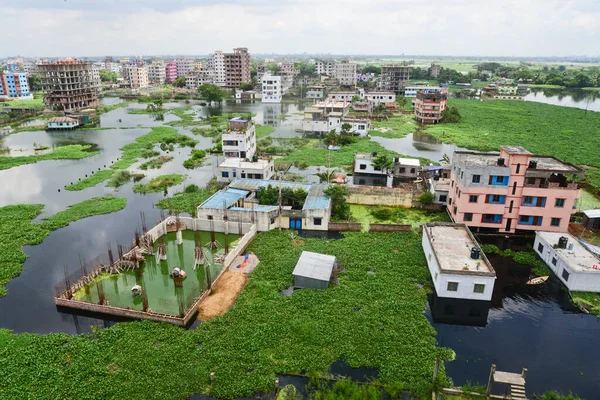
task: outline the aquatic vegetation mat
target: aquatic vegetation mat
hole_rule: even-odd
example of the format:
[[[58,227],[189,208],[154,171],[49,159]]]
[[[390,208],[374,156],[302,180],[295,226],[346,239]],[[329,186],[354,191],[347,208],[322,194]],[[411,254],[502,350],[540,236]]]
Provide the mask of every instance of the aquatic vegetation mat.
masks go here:
[[[0,362],[3,368],[0,386],[5,398],[110,398],[185,399],[195,392],[221,398],[233,398],[274,389],[275,373],[300,373],[306,371],[325,374],[332,363],[344,356],[350,366],[378,369],[381,384],[394,384],[419,393],[422,398],[432,398],[421,394],[430,389],[435,357],[440,354],[447,359],[452,358],[453,351],[436,347],[435,331],[425,317],[426,291],[414,284],[428,282],[429,276],[418,234],[412,232],[392,233],[348,233],[342,240],[304,239],[304,246],[296,247],[291,243],[288,232],[273,231],[260,233],[249,248],[262,260],[256,270],[249,275],[247,284],[229,311],[188,331],[175,326],[147,321],[124,323],[83,336],[15,334],[0,329]],[[336,256],[344,270],[339,276],[339,284],[326,290],[298,290],[286,298],[278,293],[293,282],[292,272],[303,249]],[[210,372],[215,374],[214,383],[209,383]],[[443,367],[439,373],[445,379]]]
[[[92,174],[92,175],[77,182],[66,186],[65,189],[71,191],[77,191],[96,186],[96,185],[109,179],[110,179],[114,171],[110,170],[102,170]]]
[[[186,175],[176,174],[160,175],[149,182],[145,184],[134,184],[133,189],[134,193],[140,193],[142,194],[156,192],[166,191],[168,187],[177,185],[181,183],[186,179]]]
[[[192,216],[195,216],[197,212],[197,207],[215,193],[215,190],[205,189],[199,189],[198,191],[177,193],[170,197],[163,199],[156,203],[156,207],[167,210],[169,214],[174,214],[187,213]]]
[[[21,246],[40,244],[51,231],[66,226],[71,222],[91,216],[115,212],[125,208],[128,199],[116,197],[112,195],[101,197],[96,197],[71,206],[65,210],[47,218],[41,224],[32,222],[41,212],[44,206],[39,204],[27,205],[13,205],[0,208],[0,297],[6,294],[5,284],[11,279],[19,275],[27,257],[21,250]]]

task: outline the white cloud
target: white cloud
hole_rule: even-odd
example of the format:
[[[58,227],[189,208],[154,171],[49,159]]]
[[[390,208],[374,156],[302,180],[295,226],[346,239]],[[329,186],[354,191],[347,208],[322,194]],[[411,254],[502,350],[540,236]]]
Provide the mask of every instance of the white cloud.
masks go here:
[[[0,25],[5,33],[0,55],[77,56],[157,54],[206,54],[218,49],[228,50],[234,47],[247,47],[254,53],[413,54],[458,55],[504,55],[523,56],[584,54],[597,55],[600,41],[600,0],[493,0],[482,2],[471,0],[430,0],[426,2],[411,0],[278,0],[217,1],[107,0],[102,2],[78,0],[26,0],[18,3],[0,0]]]

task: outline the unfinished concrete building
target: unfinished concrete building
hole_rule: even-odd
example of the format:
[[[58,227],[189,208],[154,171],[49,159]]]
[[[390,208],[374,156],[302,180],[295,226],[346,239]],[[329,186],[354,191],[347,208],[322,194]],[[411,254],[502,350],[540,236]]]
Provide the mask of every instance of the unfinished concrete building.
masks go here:
[[[379,89],[389,91],[393,91],[397,94],[402,94],[406,85],[410,78],[411,67],[398,64],[383,64],[379,85]]]
[[[64,60],[59,60],[53,63],[46,63],[38,65],[43,90],[47,92],[44,101],[48,108],[58,111],[69,112],[73,112],[87,108],[98,107],[99,103],[100,83],[94,78],[93,63],[68,58]]]

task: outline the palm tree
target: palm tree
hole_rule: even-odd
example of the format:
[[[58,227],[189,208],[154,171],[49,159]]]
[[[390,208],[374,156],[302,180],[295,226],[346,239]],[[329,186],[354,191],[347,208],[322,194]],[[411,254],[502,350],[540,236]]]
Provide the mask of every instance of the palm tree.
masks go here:
[[[315,174],[319,177],[320,181],[320,183],[331,183],[331,182],[335,177],[335,171],[333,170],[327,170],[324,172],[319,173]]]

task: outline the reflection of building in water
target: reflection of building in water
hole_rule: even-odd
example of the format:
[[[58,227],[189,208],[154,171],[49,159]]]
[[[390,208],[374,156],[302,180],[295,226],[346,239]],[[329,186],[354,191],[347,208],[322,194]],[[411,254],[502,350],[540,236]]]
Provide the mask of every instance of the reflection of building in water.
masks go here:
[[[282,113],[282,104],[263,104],[264,109],[263,118],[263,124],[269,126],[275,127],[279,126],[281,122],[280,120]]]
[[[429,299],[432,319],[435,323],[439,323],[461,325],[486,327],[487,323],[488,314],[491,305],[491,301],[469,300],[438,297],[434,290]]]

